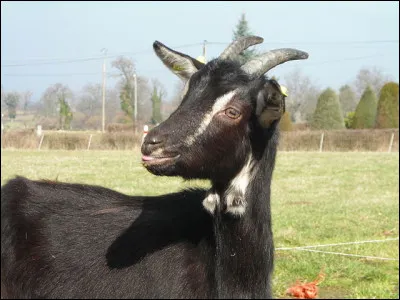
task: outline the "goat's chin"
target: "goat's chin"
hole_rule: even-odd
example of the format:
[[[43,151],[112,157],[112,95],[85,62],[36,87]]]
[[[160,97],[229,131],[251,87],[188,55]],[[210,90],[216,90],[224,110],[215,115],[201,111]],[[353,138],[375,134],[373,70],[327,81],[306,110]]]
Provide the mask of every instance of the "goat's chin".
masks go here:
[[[206,176],[202,176],[199,174],[195,174],[195,172],[189,172],[187,167],[183,164],[178,162],[179,163],[157,164],[143,164],[146,169],[151,173],[158,176],[170,176],[172,177],[177,176],[181,177],[185,179],[196,179],[209,178]]]
[[[179,174],[177,172],[175,164],[153,164],[155,165],[144,164],[144,167],[151,173],[158,176],[179,176]]]

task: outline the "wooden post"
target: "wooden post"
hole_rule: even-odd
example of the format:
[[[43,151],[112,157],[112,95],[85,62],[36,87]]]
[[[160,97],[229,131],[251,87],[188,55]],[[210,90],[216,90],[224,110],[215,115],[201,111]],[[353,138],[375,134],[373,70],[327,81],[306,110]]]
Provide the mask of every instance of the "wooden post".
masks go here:
[[[322,152],[322,149],[324,145],[324,133],[321,134],[321,139],[319,143],[319,152]]]
[[[103,74],[102,87],[102,133],[106,132],[105,131],[105,102],[106,84],[106,63],[107,49],[104,48],[100,50],[104,53],[103,68],[102,76]]]
[[[89,150],[91,143],[92,135],[91,133],[89,139],[88,143],[87,150]]]
[[[324,139],[324,131],[321,135],[320,145],[319,152],[322,152]]]
[[[394,133],[392,133],[389,146],[388,151],[390,153],[392,148],[394,137]]]
[[[39,151],[41,148],[42,143],[44,138],[44,132],[41,137],[40,142],[38,148]]]

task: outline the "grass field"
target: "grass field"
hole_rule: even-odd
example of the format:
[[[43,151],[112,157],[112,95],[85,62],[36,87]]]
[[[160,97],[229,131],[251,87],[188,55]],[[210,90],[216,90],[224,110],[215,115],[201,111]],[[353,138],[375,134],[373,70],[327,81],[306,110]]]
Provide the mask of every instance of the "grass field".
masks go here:
[[[379,240],[399,237],[399,153],[342,153],[279,152],[272,185],[272,209],[274,238],[276,248],[370,240]],[[60,181],[85,183],[104,186],[124,193],[154,195],[176,191],[183,187],[192,186],[208,187],[209,183],[205,181],[185,182],[180,178],[157,177],[147,172],[141,165],[139,151],[16,151],[6,150],[1,153],[1,184],[18,174],[33,179],[56,179]],[[399,261],[388,261],[293,250],[277,250],[273,283],[275,297],[287,297],[284,292],[298,280],[313,281],[322,269],[326,276],[320,286],[319,298],[399,298]],[[399,244],[396,240],[383,243],[374,243],[316,248],[320,250],[399,259]]]

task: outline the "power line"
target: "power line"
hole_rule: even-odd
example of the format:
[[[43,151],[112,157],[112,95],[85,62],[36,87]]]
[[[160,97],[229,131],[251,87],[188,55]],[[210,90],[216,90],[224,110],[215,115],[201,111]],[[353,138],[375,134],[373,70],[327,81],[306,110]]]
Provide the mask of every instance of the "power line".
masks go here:
[[[0,67],[9,67],[32,66],[43,65],[62,64],[91,61],[102,60],[104,56],[97,56],[93,57],[80,58],[68,59],[37,59],[31,62],[21,63],[12,63],[3,65]],[[359,44],[366,44],[389,43],[399,43],[399,40],[370,40],[368,41],[347,41],[325,42],[314,42],[310,41],[304,42],[276,42],[266,41],[265,44],[286,44],[295,45],[320,45]],[[149,49],[135,52],[124,52],[106,56],[110,58],[116,57],[124,55],[138,55],[142,54],[153,53],[153,49]],[[195,43],[191,44],[188,44],[177,46],[170,47],[174,49],[186,48],[196,46],[202,46],[204,43]],[[232,42],[207,42],[207,44],[212,45],[228,45]]]
[[[11,73],[7,73],[3,74],[3,76],[24,77],[34,77],[38,76],[42,77],[53,76],[74,76],[95,75],[99,75],[99,76],[103,73],[99,72],[94,72],[96,73],[72,73],[50,74],[25,74]],[[305,64],[303,67],[318,65],[322,65],[323,64],[340,62],[358,60],[376,57],[382,57],[382,55],[380,54],[374,54],[376,55],[364,56],[347,58],[332,60],[317,62]],[[110,77],[114,76],[118,76],[121,74],[117,73],[109,73],[106,75]],[[143,73],[147,71],[145,71],[140,72]],[[149,71],[148,69],[147,72]]]
[[[291,42],[271,41],[265,41],[264,39],[264,44],[280,44],[301,45],[299,44],[306,45],[326,45],[347,44],[368,44],[389,43],[399,43],[399,40],[383,40],[351,41],[335,41],[323,42],[319,41],[319,42],[315,41],[295,42]],[[208,44],[221,45],[227,45],[231,43],[232,42],[208,42]]]
[[[1,67],[12,67],[29,66],[46,65],[61,64],[79,62],[93,61],[105,59],[104,58],[103,56],[97,56],[95,57],[80,58],[70,59],[47,59],[47,61],[44,61],[44,59],[38,59],[38,61],[34,62],[21,63],[9,64],[1,65]],[[108,57],[106,58],[112,58],[125,55],[137,55],[149,53],[153,53],[153,49],[147,49],[149,50],[144,50],[136,52],[125,52],[106,56]],[[173,48],[177,49],[190,47],[202,45],[202,43],[197,43],[195,44],[189,44],[177,46],[173,47]]]
[[[6,73],[2,75],[6,76],[10,76],[27,77],[38,76],[38,77],[57,76],[79,76],[96,75],[100,75],[103,73],[99,72],[94,72],[96,73],[69,73],[51,74],[24,74]]]
[[[83,62],[101,60],[105,57],[92,57],[90,58],[81,58],[65,60],[53,61],[37,62],[27,63],[23,63],[9,64],[3,65],[0,67],[12,67],[31,66],[46,65],[65,64],[79,62]],[[118,54],[114,55],[106,56],[109,58],[117,57],[125,54]],[[132,55],[136,55],[144,53],[145,52],[138,52],[134,53],[129,53]]]

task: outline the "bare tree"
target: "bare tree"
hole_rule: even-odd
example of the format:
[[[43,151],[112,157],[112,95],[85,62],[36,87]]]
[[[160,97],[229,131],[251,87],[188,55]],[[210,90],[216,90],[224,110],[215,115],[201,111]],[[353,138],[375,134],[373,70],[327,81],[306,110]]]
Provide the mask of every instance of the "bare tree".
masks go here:
[[[114,61],[112,62],[112,66],[116,68],[120,71],[119,77],[122,77],[118,84],[118,88],[120,92],[120,98],[121,108],[125,113],[127,117],[133,120],[134,104],[134,75],[136,74],[135,67],[133,61],[127,58],[123,57],[119,57]],[[137,103],[138,121],[143,122],[148,122],[151,117],[151,91],[148,82],[147,78],[141,76],[137,76]]]
[[[164,120],[168,118],[174,110],[178,107],[182,100],[183,93],[185,85],[185,82],[181,80],[177,80],[174,85],[174,90],[173,94],[169,100],[164,101],[161,107],[161,110],[162,116]]]
[[[137,103],[138,121],[142,123],[150,121],[152,112],[151,99],[151,89],[149,86],[147,78],[138,75],[137,80]],[[119,98],[120,108],[130,120],[133,120],[134,105],[134,101],[133,86],[131,88],[123,78],[117,83],[117,89],[119,94]]]
[[[5,103],[5,93],[4,88],[2,83],[1,85],[1,110],[3,111],[7,107]]]
[[[120,89],[121,108],[129,118],[132,118],[134,109],[134,77],[136,73],[135,68],[133,61],[128,58],[122,56],[115,59],[112,63],[112,67],[113,67],[119,70],[121,79],[119,87]]]
[[[6,93],[4,97],[4,101],[8,111],[8,115],[11,120],[13,120],[16,118],[17,112],[17,108],[19,104],[20,98],[20,94],[17,92],[8,92],[10,93]]]
[[[102,86],[99,84],[88,84],[83,87],[82,92],[80,96],[78,101],[77,108],[80,112],[84,113],[86,116],[90,117],[101,114],[102,104]]]
[[[176,107],[181,103],[182,99],[182,94],[185,86],[185,82],[181,80],[177,80],[174,87],[174,96],[172,97],[170,102],[175,105],[176,105]]]
[[[42,106],[42,110],[43,114],[47,117],[51,117],[58,116],[59,120],[59,128],[64,129],[69,128],[72,120],[72,112],[68,102],[70,102],[73,96],[72,91],[68,87],[61,84],[62,83],[57,83],[47,88],[43,95],[41,99]]]
[[[361,69],[360,69],[355,80],[353,84],[355,88],[356,94],[358,99],[360,99],[367,86],[371,86],[376,95],[379,97],[380,90],[385,83],[392,80],[391,76],[384,74],[382,70],[376,67],[372,67],[368,68],[366,67]]]
[[[25,114],[27,110],[27,109],[30,104],[32,95],[33,95],[32,91],[28,91],[30,90],[26,91],[22,93],[21,94],[22,101],[23,103],[23,110]]]
[[[297,69],[284,76],[284,84],[288,90],[288,96],[286,100],[286,108],[290,113],[292,117],[294,122],[302,122],[309,121],[315,109],[320,91],[320,89],[313,84],[309,77],[305,75],[298,69]]]
[[[138,120],[143,123],[147,123],[150,122],[152,113],[151,94],[151,89],[149,85],[149,80],[143,76],[139,76],[138,79]]]
[[[115,119],[119,111],[121,113],[119,94],[118,90],[114,88],[111,88],[106,90],[105,108],[106,118],[106,124],[114,122]]]

